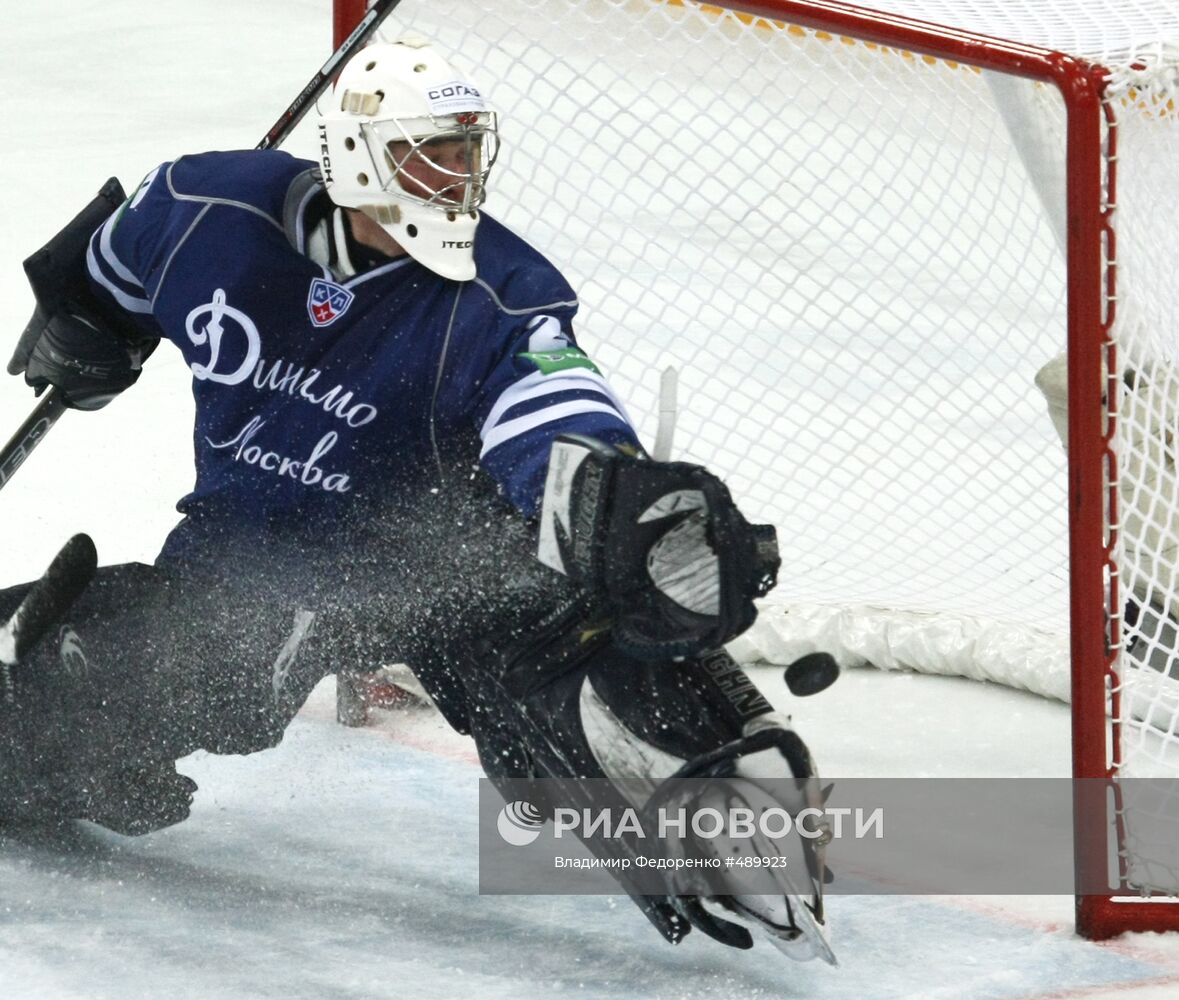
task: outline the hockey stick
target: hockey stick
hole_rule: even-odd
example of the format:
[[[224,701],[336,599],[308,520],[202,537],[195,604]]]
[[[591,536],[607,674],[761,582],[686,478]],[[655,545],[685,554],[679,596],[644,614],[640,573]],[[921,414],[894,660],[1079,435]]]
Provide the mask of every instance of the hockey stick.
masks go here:
[[[276,147],[287,138],[326,89],[338,66],[367,41],[384,20],[402,0],[376,0],[356,27],[308,82],[255,147],[260,150]],[[0,452],[0,490],[4,487],[68,407],[51,386],[33,410]]]
[[[55,388],[50,386],[36,406],[5,445],[0,454],[0,490],[4,487],[15,472],[61,416],[67,408]]]

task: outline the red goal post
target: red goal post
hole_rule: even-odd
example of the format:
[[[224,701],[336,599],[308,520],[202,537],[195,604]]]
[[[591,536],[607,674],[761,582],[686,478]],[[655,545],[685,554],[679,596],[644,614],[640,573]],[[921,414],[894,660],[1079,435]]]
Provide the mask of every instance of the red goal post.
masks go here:
[[[1135,773],[1125,770],[1127,755],[1140,749],[1128,735],[1151,723],[1161,708],[1178,704],[1170,694],[1141,711],[1126,706],[1138,694],[1129,679],[1123,640],[1123,606],[1128,592],[1141,590],[1146,601],[1172,578],[1158,568],[1167,562],[1159,553],[1138,554],[1161,530],[1137,513],[1140,495],[1156,489],[1158,477],[1130,454],[1133,447],[1151,447],[1150,437],[1172,433],[1149,415],[1156,411],[1135,397],[1133,374],[1161,369],[1141,366],[1147,354],[1160,366],[1171,359],[1141,328],[1161,325],[1157,318],[1179,315],[1165,307],[1141,306],[1146,294],[1174,295],[1153,277],[1141,277],[1147,252],[1135,251],[1136,230],[1150,213],[1137,210],[1151,182],[1147,171],[1136,169],[1137,158],[1155,139],[1139,135],[1156,126],[1172,132],[1177,128],[1173,91],[1150,92],[1155,80],[1179,80],[1179,72],[1156,73],[1157,64],[1174,57],[1174,48],[1138,44],[1158,24],[1115,23],[1113,41],[1106,41],[1099,26],[1087,35],[1078,27],[1076,51],[1070,52],[1068,30],[1054,36],[1052,24],[1068,26],[1111,4],[1080,4],[1075,0],[1043,0],[1020,7],[1042,7],[1047,13],[1027,28],[1009,20],[995,20],[995,5],[962,0],[882,0],[887,13],[825,0],[750,0],[736,4],[702,5],[683,0],[599,0],[591,13],[581,14],[587,0],[441,0],[405,0],[383,30],[390,36],[403,24],[437,38],[490,91],[494,103],[512,94],[518,127],[534,128],[534,121],[555,117],[557,106],[573,108],[552,138],[513,159],[509,149],[497,171],[513,171],[513,190],[522,182],[535,192],[535,207],[522,200],[503,209],[507,221],[526,232],[534,228],[545,249],[544,236],[568,237],[571,277],[600,311],[608,301],[627,301],[628,277],[649,264],[652,285],[659,283],[658,260],[682,262],[707,231],[697,228],[664,257],[663,250],[702,215],[713,217],[725,194],[715,195],[712,202],[694,202],[715,176],[728,176],[726,167],[701,176],[692,189],[676,182],[710,159],[708,140],[689,150],[688,144],[703,122],[712,127],[714,104],[708,93],[692,94],[697,105],[665,130],[659,145],[637,151],[635,133],[618,124],[628,120],[629,106],[617,93],[625,92],[632,105],[639,106],[646,96],[626,78],[682,44],[734,45],[749,62],[743,76],[733,70],[730,77],[748,90],[750,101],[769,106],[761,125],[749,127],[754,138],[777,127],[800,104],[818,101],[827,86],[834,104],[844,107],[828,76],[818,85],[794,81],[792,60],[768,54],[775,46],[799,45],[806,71],[838,61],[843,50],[854,65],[848,80],[860,68],[889,73],[889,85],[937,90],[937,79],[952,80],[962,66],[983,70],[1002,78],[1034,81],[1053,106],[1060,132],[1058,145],[1059,177],[1039,177],[1027,148],[1027,132],[1004,139],[1007,159],[1024,158],[1030,178],[1013,179],[1010,162],[985,175],[986,183],[1023,185],[1017,195],[996,187],[995,204],[1010,204],[1011,218],[1043,213],[1051,218],[1064,262],[1060,310],[1063,321],[1056,350],[1067,348],[1067,484],[1062,484],[1058,515],[1067,526],[1067,541],[1061,553],[1060,588],[1068,609],[1047,628],[1035,622],[1030,632],[1052,631],[1061,635],[1068,663],[1068,690],[1051,692],[1071,699],[1073,718],[1073,773],[1076,778],[1103,779]],[[1170,884],[1143,883],[1125,839],[1129,812],[1117,798],[1103,816],[1078,799],[1075,829],[1077,873],[1110,873],[1108,894],[1077,896],[1077,927],[1087,937],[1102,938],[1129,930],[1179,929],[1179,872]],[[791,312],[782,302],[796,294],[795,285],[781,285],[780,271],[797,269],[792,257],[803,243],[796,232],[777,250],[756,232],[747,234],[724,225],[726,245],[745,247],[746,261],[719,279],[711,299],[702,292],[699,307],[689,308],[696,280],[671,289],[657,309],[638,297],[611,314],[615,327],[624,327],[627,316],[641,315],[646,324],[683,313],[682,325],[690,325],[693,312],[705,317],[709,303],[742,279],[768,303],[747,329],[770,327],[775,312]],[[692,439],[694,460],[715,460],[715,454],[740,456],[743,468],[759,455],[765,475],[754,477],[740,495],[767,496],[761,515],[775,521],[784,537],[806,537],[794,513],[807,502],[807,490],[783,499],[786,478],[773,479],[773,457],[781,446],[766,440],[767,419],[749,429],[736,425],[746,414],[726,411],[726,400],[706,400],[706,387],[698,397],[709,407]],[[992,236],[970,228],[990,210],[987,191],[979,200],[979,215],[957,214],[953,199],[978,196],[977,191],[953,187],[959,166],[947,166],[946,202],[925,201],[935,197],[916,185],[912,203],[903,207],[892,220],[872,222],[881,242],[901,247],[933,245],[984,243]],[[573,206],[566,186],[580,182],[587,191],[602,181],[602,170],[582,172],[578,169],[603,143],[603,138],[636,155],[635,163],[615,155],[609,167],[649,172],[682,147],[684,156],[652,185],[648,202],[630,211],[614,205],[611,194],[585,196],[585,206]],[[825,561],[824,554],[848,546],[848,574],[863,560],[855,555],[858,538],[896,539],[895,549],[884,558],[901,562],[905,551],[935,551],[936,540],[923,539],[900,512],[892,522],[883,514],[850,535],[836,533],[837,545],[815,530],[817,554],[809,565],[805,552],[796,557],[798,598],[807,599],[807,588],[823,589],[805,568]],[[825,311],[814,327],[828,337],[853,329],[878,329],[893,321],[901,300],[881,299],[889,290],[844,291],[846,274],[830,278],[831,305],[818,294],[801,305]],[[817,169],[800,177],[796,159],[767,157],[734,180],[733,190],[767,190],[775,174],[799,205],[827,196],[827,178]],[[993,315],[971,328],[970,337],[976,340],[984,330],[1003,340],[1004,309],[1015,311],[1010,274],[1025,277],[1030,266],[1015,234],[986,263],[985,272],[1005,275],[994,283],[1001,295],[989,304]],[[651,362],[605,324],[592,343],[604,342],[610,374],[626,383],[633,377],[637,411],[653,410],[642,372]],[[824,403],[802,404],[815,380],[804,371],[794,383],[787,372],[776,410],[766,409],[774,428],[826,423]],[[607,43],[602,54],[584,58],[589,69],[564,71],[564,60],[582,56],[598,25],[608,22],[619,49],[631,44],[636,32],[646,31],[658,39],[649,52],[624,61],[616,76],[607,78],[613,57]],[[938,471],[913,471],[921,457],[895,455],[906,448],[904,439],[883,442],[862,467],[869,473],[883,468],[881,480],[889,485],[920,480],[920,494]],[[894,370],[901,376],[912,376],[915,385],[949,384],[956,360],[952,350],[934,368],[929,340],[919,345]],[[949,387],[930,405],[948,412],[943,423],[951,434],[961,435],[1003,385],[961,402]],[[896,609],[898,615],[927,613],[920,599],[906,593],[857,589],[858,582],[845,597],[849,604]],[[852,392],[865,410],[874,403],[865,385],[878,389],[887,379],[860,384],[855,373],[831,375],[846,362],[833,354],[814,369],[842,393]],[[746,347],[738,338],[713,357],[699,339],[683,350],[686,365],[715,380],[717,364],[727,363]],[[1027,462],[1014,457],[991,493],[1011,492],[1010,508],[1032,507],[1040,494],[1034,484],[1016,482]],[[865,193],[852,178],[845,190],[824,204],[831,220],[853,211],[876,212],[860,205]],[[814,452],[838,470],[862,461],[859,442],[829,446],[820,442]],[[338,43],[363,14],[366,0],[335,0],[334,34]],[[915,145],[921,153],[969,126],[959,118],[946,123],[931,113],[932,128]],[[979,595],[979,614],[997,621],[1005,635],[1015,635],[1002,593],[998,599]],[[762,388],[752,403],[759,407],[775,390],[759,370],[733,376],[732,391],[738,397],[753,380]],[[804,150],[816,139],[817,116],[811,116],[782,142],[782,148]],[[849,113],[870,119],[878,112],[863,105],[887,86],[872,86],[858,92],[846,105]],[[982,460],[953,487],[969,498],[977,481],[994,471]],[[1000,589],[1021,574],[1033,575],[1020,555],[996,571]],[[986,289],[990,279],[976,277],[976,259],[963,257],[962,287]],[[843,145],[825,162],[837,174],[840,158],[858,155],[858,138],[842,138]],[[969,577],[990,556],[965,558],[961,567],[951,565],[955,581]],[[725,451],[705,452],[709,428],[725,427]],[[992,139],[967,138],[968,157],[985,156]],[[1043,599],[1039,591],[1011,591],[1011,600],[1031,605]],[[743,124],[757,115],[741,108],[739,95],[728,120]],[[1118,198],[1126,173],[1137,189],[1122,208]],[[783,616],[795,625],[806,617],[795,612],[788,594]],[[1029,283],[1051,283],[1055,266],[1044,250],[1045,277]],[[1179,17],[1163,12],[1162,30],[1179,30]],[[761,204],[740,208],[742,223],[763,212]],[[985,87],[974,81],[969,100],[990,100]],[[915,107],[898,111],[897,121],[912,123],[919,115]],[[651,105],[652,121],[671,113],[666,103]],[[996,401],[992,419],[1001,421],[1013,409]],[[629,243],[640,248],[619,265],[612,263]],[[908,294],[919,285],[925,264],[917,262]],[[938,662],[928,668],[910,661],[903,665],[948,672],[958,669]],[[698,277],[720,257],[719,253],[697,264]],[[828,603],[840,603],[838,570]],[[1121,158],[1123,130],[1132,142],[1129,156]],[[937,605],[939,582],[935,575],[927,588]],[[1038,681],[1024,676],[1013,682],[1036,690]],[[712,73],[712,64],[701,54],[702,79]],[[1039,348],[1027,350],[1024,363],[1044,356]],[[1033,188],[1044,200],[1044,206],[1027,200]],[[865,159],[862,170],[870,174],[879,160]],[[973,637],[962,645],[974,654],[979,643]],[[569,218],[553,223],[553,211],[569,212]],[[930,509],[956,508],[939,498]],[[821,525],[824,512],[818,509],[809,524]],[[776,303],[764,288],[783,289]],[[1015,264],[996,264],[1002,254],[1014,257]],[[926,225],[943,227],[937,236],[925,232]],[[719,119],[714,134],[724,135],[725,119]],[[653,235],[640,232],[645,220],[653,226]],[[1156,635],[1139,637],[1148,646],[1158,641]],[[792,636],[786,634],[786,647],[798,652]],[[807,468],[792,458],[791,472]],[[927,72],[933,83],[913,82]],[[914,571],[907,567],[897,575],[909,579]],[[937,305],[936,288],[925,303]],[[603,208],[580,220],[596,203]],[[559,156],[568,149],[570,158],[563,166]],[[873,61],[866,53],[890,53]],[[951,602],[937,612],[959,610]],[[781,634],[761,646],[762,655]],[[1172,256],[1170,275],[1179,283]],[[547,151],[553,151],[554,162],[546,165]],[[962,599],[972,613],[968,590]],[[784,431],[781,441],[793,442],[791,434]],[[843,522],[851,525],[855,518],[844,513]],[[616,191],[627,183],[621,179],[612,185]],[[669,218],[677,225],[669,229],[662,223]],[[1051,565],[1039,575],[1053,577]],[[586,136],[584,145],[575,146],[581,133]],[[1120,313],[1132,310],[1133,323]],[[810,259],[821,266],[821,252]],[[545,54],[530,62],[532,51]],[[1169,611],[1169,597],[1159,605]],[[599,239],[605,230],[614,238]],[[958,27],[938,25],[952,20]],[[1060,206],[1050,204],[1059,193]]]
[[[332,26],[333,30],[332,43],[333,50],[337,49],[361,20],[367,8],[367,0],[333,0],[333,11]]]

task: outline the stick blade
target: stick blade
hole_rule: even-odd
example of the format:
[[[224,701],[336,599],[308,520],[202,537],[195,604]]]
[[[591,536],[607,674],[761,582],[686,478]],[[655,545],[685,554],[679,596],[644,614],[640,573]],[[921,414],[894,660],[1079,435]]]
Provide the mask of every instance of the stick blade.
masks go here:
[[[92,539],[84,533],[79,533],[68,540],[55,557],[42,577],[35,582],[3,629],[7,642],[0,642],[0,648],[7,647],[11,652],[12,662],[19,662],[27,652],[37,644],[49,628],[61,620],[94,577],[97,566],[97,553]]]

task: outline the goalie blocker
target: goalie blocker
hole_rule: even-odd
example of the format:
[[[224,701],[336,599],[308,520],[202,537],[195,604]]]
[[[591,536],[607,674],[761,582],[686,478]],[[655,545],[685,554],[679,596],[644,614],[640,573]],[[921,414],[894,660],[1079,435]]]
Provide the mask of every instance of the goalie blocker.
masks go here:
[[[613,618],[614,642],[628,653],[646,659],[686,657],[718,647],[746,630],[756,618],[755,598],[765,596],[775,584],[780,560],[773,526],[751,524],[740,514],[723,482],[700,466],[681,462],[655,462],[581,435],[561,435],[552,446],[542,506],[538,558],[606,602]]]

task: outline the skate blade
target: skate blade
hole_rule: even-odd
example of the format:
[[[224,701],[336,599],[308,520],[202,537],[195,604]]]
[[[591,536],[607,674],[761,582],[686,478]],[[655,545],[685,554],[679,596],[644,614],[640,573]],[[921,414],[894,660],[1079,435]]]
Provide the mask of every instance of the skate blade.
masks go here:
[[[705,909],[719,918],[740,924],[772,944],[781,952],[794,961],[810,961],[818,957],[831,966],[839,966],[838,960],[828,940],[826,928],[815,919],[810,909],[800,897],[789,894],[772,898],[785,902],[793,919],[793,926],[780,925],[758,913],[739,898],[730,897],[727,905],[711,898],[701,899]]]

